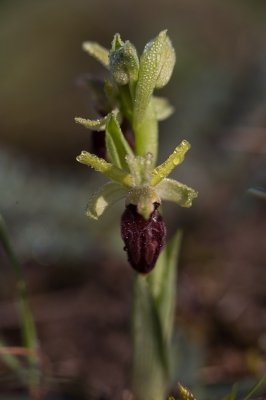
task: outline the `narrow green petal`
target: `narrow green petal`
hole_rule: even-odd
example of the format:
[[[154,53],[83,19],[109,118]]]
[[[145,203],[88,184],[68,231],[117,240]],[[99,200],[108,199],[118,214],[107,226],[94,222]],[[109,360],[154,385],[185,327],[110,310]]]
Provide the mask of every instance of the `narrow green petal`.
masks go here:
[[[133,152],[125,138],[122,132],[118,122],[114,113],[111,113],[108,118],[106,125],[106,146],[110,157],[113,164],[120,168],[125,170],[129,170],[128,165],[126,161],[126,156],[129,154],[133,156]]]
[[[101,131],[105,130],[106,123],[107,121],[108,115],[104,117],[96,120],[92,120],[80,118],[75,118],[75,122],[84,126],[89,129],[96,131]]]
[[[128,190],[119,184],[115,182],[109,182],[103,186],[95,192],[93,196],[90,200],[87,206],[86,211],[86,215],[93,219],[97,220],[99,216],[100,216],[110,207],[119,200],[126,197]]]
[[[155,190],[158,195],[162,200],[169,201],[173,202],[183,207],[190,207],[192,204],[192,200],[197,197],[198,193],[191,188],[172,179],[165,178],[156,186]]]
[[[131,188],[133,186],[134,182],[133,176],[125,171],[117,167],[112,164],[107,162],[103,159],[96,156],[85,151],[82,151],[80,156],[76,158],[78,162],[82,163],[94,168],[95,170],[100,172],[107,176],[112,180],[127,188]]]
[[[87,53],[95,58],[101,63],[108,69],[109,69],[109,52],[107,49],[95,42],[94,42],[86,41],[88,42],[84,42],[82,45],[83,50],[87,52]]]
[[[161,121],[166,119],[173,114],[174,110],[174,107],[170,104],[168,99],[163,97],[152,96],[151,100],[152,104],[155,114],[157,121]]]
[[[169,175],[172,170],[183,161],[185,154],[189,149],[190,148],[190,144],[185,140],[184,139],[181,143],[174,151],[165,162],[154,169],[152,173],[151,184],[153,187],[159,184],[165,177]]]

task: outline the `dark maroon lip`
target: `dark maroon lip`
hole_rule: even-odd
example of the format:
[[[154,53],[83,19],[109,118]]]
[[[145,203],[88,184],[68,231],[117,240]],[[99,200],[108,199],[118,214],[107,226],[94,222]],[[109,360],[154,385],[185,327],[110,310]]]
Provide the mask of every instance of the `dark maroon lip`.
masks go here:
[[[159,212],[156,205],[148,220],[145,220],[142,215],[137,213],[137,207],[131,204],[126,207],[121,219],[121,235],[124,241],[125,245],[124,249],[127,250],[128,260],[131,265],[137,272],[146,274],[152,271],[155,265],[159,255],[165,244],[166,229],[162,217]]]

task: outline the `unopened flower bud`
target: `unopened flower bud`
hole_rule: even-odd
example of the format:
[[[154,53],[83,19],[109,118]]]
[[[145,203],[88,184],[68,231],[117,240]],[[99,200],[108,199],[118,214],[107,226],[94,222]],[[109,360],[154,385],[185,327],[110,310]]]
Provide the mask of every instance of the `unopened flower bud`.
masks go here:
[[[121,40],[117,33],[114,38],[112,48],[109,54],[109,59],[110,71],[113,81],[118,85],[123,85],[136,82],[138,78],[139,65],[139,61],[135,47],[127,40],[124,44]]]
[[[151,272],[155,265],[158,257],[165,244],[166,229],[162,217],[159,213],[157,204],[155,204],[155,209],[151,214],[149,219],[147,220],[137,212],[137,207],[131,204],[126,207],[121,219],[121,234],[125,244],[125,249],[128,255],[128,260],[131,265],[137,272],[145,274]]]

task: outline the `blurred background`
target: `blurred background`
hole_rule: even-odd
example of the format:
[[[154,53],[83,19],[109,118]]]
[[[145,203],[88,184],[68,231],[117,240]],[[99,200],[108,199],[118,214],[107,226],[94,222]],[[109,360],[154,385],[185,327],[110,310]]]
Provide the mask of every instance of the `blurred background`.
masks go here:
[[[177,54],[177,63],[170,83],[156,94],[168,97],[175,108],[175,114],[160,124],[160,142],[159,161],[163,161],[184,138],[192,145],[183,163],[172,173],[172,177],[199,191],[199,196],[189,210],[170,204],[165,207],[164,214],[169,240],[178,227],[183,229],[183,243],[179,262],[178,295],[173,360],[172,393],[179,382],[188,386],[201,398],[220,397],[228,393],[233,382],[239,381],[239,391],[246,392],[266,369],[266,194],[266,173],[266,0],[115,0],[0,0],[0,208],[23,266],[37,326],[41,349],[50,360],[52,371],[49,381],[50,394],[59,399],[101,399],[126,398],[129,385],[130,350],[129,318],[130,314],[132,270],[127,263],[120,234],[120,219],[124,206],[122,201],[97,222],[87,219],[84,211],[90,196],[104,181],[100,174],[76,162],[75,158],[83,150],[90,150],[90,132],[74,122],[74,117],[96,118],[90,92],[77,87],[77,77],[88,72],[100,78],[108,77],[108,71],[80,49],[84,40],[96,41],[109,49],[114,33],[119,32],[124,40],[129,39],[141,53],[145,44],[162,30],[167,28]],[[4,252],[0,248],[0,336],[10,347],[22,344],[14,301],[16,294],[14,278]],[[0,369],[0,394],[20,389],[2,363]]]

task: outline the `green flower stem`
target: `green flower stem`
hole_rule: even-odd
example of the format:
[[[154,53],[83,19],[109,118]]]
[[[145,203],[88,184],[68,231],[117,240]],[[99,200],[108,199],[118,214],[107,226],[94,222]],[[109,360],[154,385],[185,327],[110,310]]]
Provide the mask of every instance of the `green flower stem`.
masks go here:
[[[177,264],[182,237],[182,232],[179,230],[160,255],[155,268],[153,272],[146,277],[136,274],[134,278],[133,289],[132,332],[133,349],[132,352],[132,379],[133,393],[137,400],[143,400],[148,399],[161,400],[166,399],[167,386],[169,381],[170,365],[170,349],[174,319],[176,292]]]
[[[29,301],[26,285],[21,267],[18,259],[10,240],[8,236],[7,229],[3,218],[0,214],[0,240],[4,248],[9,259],[16,279],[16,283],[18,292],[18,312],[22,333],[23,342],[25,346],[29,349],[37,350],[38,346],[37,335],[34,320]],[[36,357],[29,356],[29,362],[31,367],[31,371],[29,381],[29,387],[38,387],[40,382],[39,381],[39,377],[36,373]]]
[[[126,117],[129,121],[132,121],[133,107],[133,103],[131,94],[132,90],[130,88],[128,84],[127,85],[119,86],[118,87],[119,92],[121,100],[121,110],[122,112]]]
[[[133,344],[132,355],[132,387],[135,399],[138,400],[152,399],[157,400],[162,400],[166,399],[166,389],[168,378],[167,361],[164,349],[164,340],[159,317],[155,302],[150,290],[147,280],[141,275],[136,273],[134,277],[133,288],[132,330],[132,340]]]
[[[133,122],[133,127],[135,135],[136,147],[136,155],[139,155],[145,157],[148,153],[152,153],[153,157],[152,162],[153,168],[156,164],[157,157],[158,151],[158,124],[151,101],[148,106],[144,117],[141,123]]]

